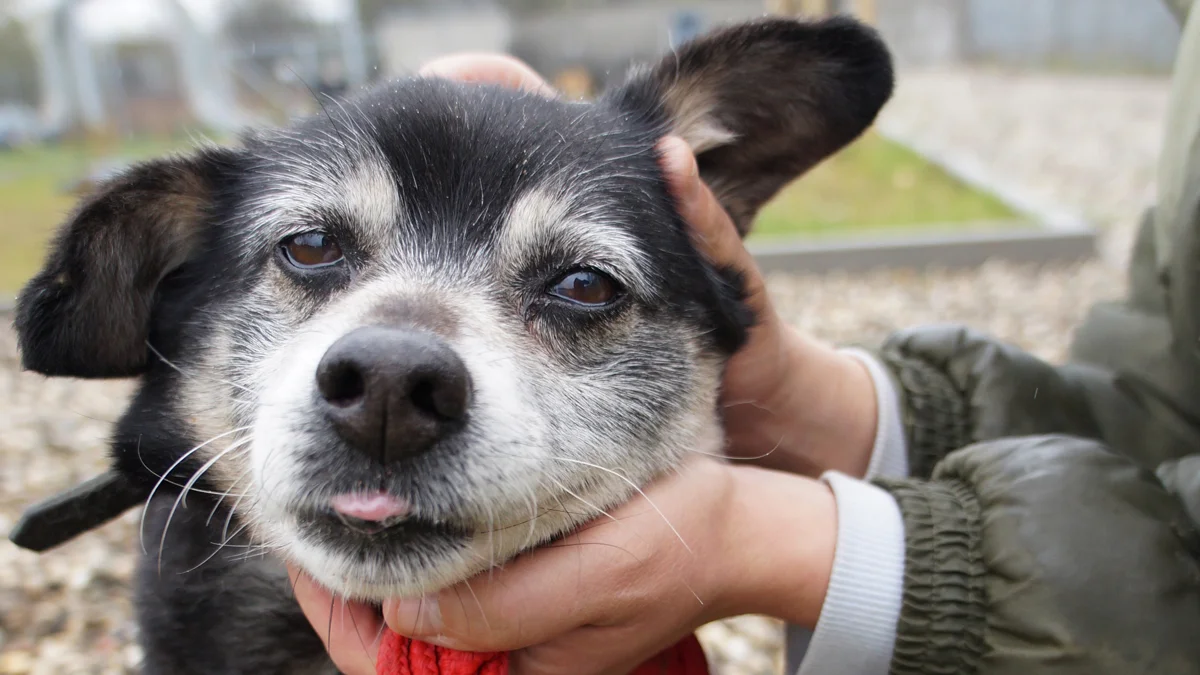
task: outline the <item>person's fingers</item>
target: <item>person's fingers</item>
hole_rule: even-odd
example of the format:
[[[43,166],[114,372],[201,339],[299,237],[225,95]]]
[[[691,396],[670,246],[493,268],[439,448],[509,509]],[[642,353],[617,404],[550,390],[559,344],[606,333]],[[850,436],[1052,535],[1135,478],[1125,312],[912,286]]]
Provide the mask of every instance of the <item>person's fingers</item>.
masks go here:
[[[667,136],[660,141],[658,147],[662,166],[670,190],[675,197],[680,215],[689,226],[699,250],[717,267],[730,267],[742,272],[754,310],[759,310],[765,299],[762,277],[753,258],[744,245],[735,224],[700,176],[696,158],[690,147],[683,139],[676,136]]]
[[[522,61],[504,54],[482,53],[461,53],[438,58],[421,67],[419,74],[423,76],[439,77],[466,82],[486,83],[499,85],[540,94],[552,98],[557,97],[557,92],[535,71]]]
[[[621,571],[635,564],[628,543],[611,543],[614,538],[607,528],[617,526],[610,522],[597,524],[516,559],[502,569],[495,569],[468,581],[422,599],[389,601],[384,604],[384,616],[389,627],[396,632],[436,644],[475,651],[507,651],[546,641],[587,623],[604,611],[611,598],[598,584],[600,579],[607,581],[624,576]]]
[[[645,490],[644,494],[557,541],[520,556],[502,568],[482,573],[474,579],[420,600],[400,600],[384,603],[384,618],[394,631],[438,644],[477,651],[509,651],[551,641],[582,626],[615,625],[644,614],[647,604],[662,611],[683,607],[693,614],[705,605],[697,597],[711,597],[716,591],[705,567],[692,568],[693,561],[701,560],[721,543],[710,538],[718,530],[712,522],[696,523],[698,488],[710,502],[725,503],[733,482],[728,465],[700,456],[691,459],[684,470],[665,476]]]
[[[605,627],[584,627],[551,642],[511,652],[509,675],[627,675],[653,658],[660,648],[653,645],[662,640],[660,634],[643,631],[637,634]],[[621,645],[618,650],[613,645]]]
[[[350,602],[333,597],[331,593],[317,584],[307,575],[289,566],[288,572],[296,598],[304,614],[324,644],[326,649],[337,668],[345,675],[376,675],[375,662],[377,657],[380,638],[384,629],[382,620],[373,609],[360,603]]]

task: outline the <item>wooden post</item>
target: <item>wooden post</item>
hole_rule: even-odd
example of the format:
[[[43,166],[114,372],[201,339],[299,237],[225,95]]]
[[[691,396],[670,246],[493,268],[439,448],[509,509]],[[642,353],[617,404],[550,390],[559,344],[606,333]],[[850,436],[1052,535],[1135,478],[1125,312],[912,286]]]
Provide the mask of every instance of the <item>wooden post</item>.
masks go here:
[[[797,15],[800,11],[798,0],[766,0],[765,5],[766,12],[773,14],[777,14],[787,16]]]
[[[808,15],[817,16],[824,16],[830,13],[830,0],[801,0],[800,4],[802,12]]]
[[[877,0],[857,0],[855,4],[855,13],[859,19],[868,24],[875,25],[877,21]]]
[[[765,4],[767,12],[777,14],[788,15],[827,16],[835,9],[832,0],[767,0]],[[877,0],[852,0],[851,5],[853,13],[864,22],[874,24],[877,18]]]
[[[814,16],[826,16],[830,10],[830,0],[766,0],[766,12],[791,16],[799,15]]]

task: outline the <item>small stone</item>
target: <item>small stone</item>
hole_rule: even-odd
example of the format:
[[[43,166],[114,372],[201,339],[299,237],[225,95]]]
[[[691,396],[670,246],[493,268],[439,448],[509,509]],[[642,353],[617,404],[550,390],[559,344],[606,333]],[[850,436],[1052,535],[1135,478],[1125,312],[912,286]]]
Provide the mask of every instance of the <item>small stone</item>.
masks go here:
[[[33,623],[29,634],[35,639],[40,639],[63,632],[67,624],[68,614],[66,608],[44,604],[35,607]]]
[[[123,664],[126,668],[134,669],[140,666],[143,658],[143,650],[136,644],[131,644],[126,646],[122,652]]]
[[[72,571],[68,579],[67,586],[70,589],[76,591],[84,589],[90,584],[94,577],[94,570],[90,567],[81,567]]]
[[[34,658],[31,653],[24,651],[8,651],[0,655],[0,675],[24,675],[30,672],[34,666]]]

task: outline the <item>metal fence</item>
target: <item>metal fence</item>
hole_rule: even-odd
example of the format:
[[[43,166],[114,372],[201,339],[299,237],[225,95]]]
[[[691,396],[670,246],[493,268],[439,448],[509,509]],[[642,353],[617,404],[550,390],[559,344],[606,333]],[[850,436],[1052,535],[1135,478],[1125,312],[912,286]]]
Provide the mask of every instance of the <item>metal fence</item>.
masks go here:
[[[1172,65],[1181,29],[1162,0],[877,0],[877,23],[900,60],[910,64],[938,64],[962,61],[979,61],[1019,67],[1066,67],[1113,71],[1167,71]]]
[[[1172,65],[1180,34],[1176,20],[1161,0],[967,0],[966,26],[968,58],[1018,65],[1062,65],[1124,70],[1165,70]]]

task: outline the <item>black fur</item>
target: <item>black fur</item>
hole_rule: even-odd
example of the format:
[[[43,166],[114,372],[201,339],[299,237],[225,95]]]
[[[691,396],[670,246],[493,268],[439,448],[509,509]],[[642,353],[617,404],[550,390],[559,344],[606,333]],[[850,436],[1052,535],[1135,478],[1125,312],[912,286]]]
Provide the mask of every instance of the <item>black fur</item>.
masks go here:
[[[684,46],[651,69],[638,73],[610,98],[623,108],[645,114],[653,110],[652,120],[688,137],[690,129],[669,119],[672,113],[679,116],[686,111],[669,110],[671,100],[711,99],[714,109],[704,120],[732,133],[734,141],[698,153],[701,175],[712,188],[744,235],[758,210],[786,184],[858,137],[871,123],[893,92],[894,78],[887,49],[877,34],[846,16],[813,23],[771,20],[735,25]]]
[[[146,333],[159,281],[192,255],[203,234],[213,193],[234,156],[231,150],[213,148],[191,156],[154,160],[140,165],[115,178],[81,204],[55,238],[43,270],[24,288],[18,300],[15,320],[24,367],[47,375],[86,377],[120,377],[141,374],[147,366]]]
[[[593,104],[569,103],[496,88],[417,79],[385,85],[287,129],[254,134],[238,149],[213,149],[141,165],[105,185],[72,216],[56,241],[45,268],[22,292],[16,324],[26,367],[46,374],[92,377],[142,376],[141,385],[114,435],[115,468],[146,490],[162,482],[147,514],[145,555],[138,584],[138,611],[148,673],[299,673],[332,669],[292,599],[280,566],[270,558],[241,559],[244,549],[215,550],[225,536],[226,506],[194,493],[170,521],[169,536],[162,535],[179,489],[201,462],[178,460],[199,442],[181,411],[181,384],[221,327],[235,343],[253,344],[274,312],[310,315],[338,293],[372,277],[382,264],[343,213],[308,213],[309,224],[336,235],[351,265],[314,275],[289,270],[293,291],[275,307],[245,303],[246,296],[279,267],[276,239],[261,224],[262,205],[281,181],[319,180],[376,153],[384,160],[413,230],[403,250],[472,273],[466,253],[494,249],[499,225],[520,194],[566,177],[580,189],[570,207],[618,225],[653,262],[649,287],[630,290],[629,304],[649,316],[667,316],[703,331],[717,354],[730,355],[744,343],[751,320],[737,273],[715,269],[697,253],[664,182],[653,147],[667,132],[711,142],[714,129],[729,136],[698,155],[702,173],[745,233],[756,210],[782,186],[863,132],[891,93],[892,75],[888,54],[872,31],[842,19],[812,24],[772,19],[726,29],[683,49]],[[589,313],[566,311],[540,297],[555,273],[582,253],[549,241],[538,259],[496,290],[528,321],[532,315],[552,334],[555,356],[580,368],[604,367],[604,353],[570,349],[574,341],[597,340],[619,324],[621,308]],[[355,476],[342,458],[314,458],[313,474],[350,482]],[[204,371],[213,380],[237,381],[251,365],[235,352],[219,371]],[[682,99],[710,102],[699,123],[675,107]],[[416,469],[400,479],[413,493],[431,489]],[[623,366],[635,373],[656,363],[649,354]],[[673,401],[649,401],[645,410],[671,406]],[[408,308],[397,315],[419,318],[423,313]]]

